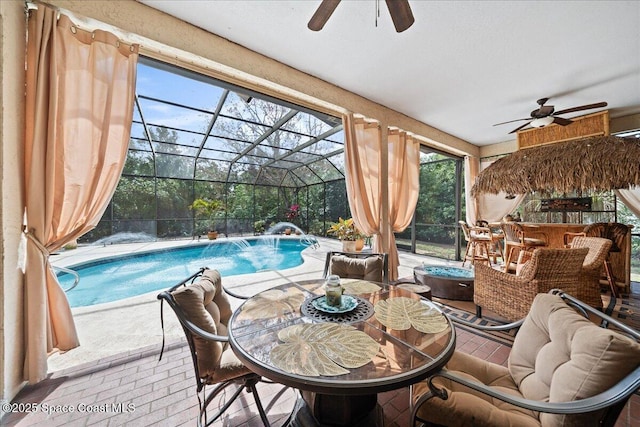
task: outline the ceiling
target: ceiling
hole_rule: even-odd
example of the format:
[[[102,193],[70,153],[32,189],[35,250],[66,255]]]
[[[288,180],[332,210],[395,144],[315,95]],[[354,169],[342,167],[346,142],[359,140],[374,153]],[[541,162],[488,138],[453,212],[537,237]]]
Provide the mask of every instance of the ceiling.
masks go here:
[[[495,123],[528,117],[537,106],[536,99],[550,97],[547,103],[559,110],[606,100],[612,118],[640,113],[640,1],[436,1],[410,0],[416,23],[404,33],[396,33],[384,0],[341,1],[322,31],[313,32],[306,26],[321,0],[291,1],[242,1],[138,0],[143,3],[302,71],[379,103],[475,145],[483,146],[515,139],[509,133],[524,121],[493,127]],[[562,116],[568,118],[601,110],[596,109]],[[376,20],[376,9],[379,5],[380,13]]]

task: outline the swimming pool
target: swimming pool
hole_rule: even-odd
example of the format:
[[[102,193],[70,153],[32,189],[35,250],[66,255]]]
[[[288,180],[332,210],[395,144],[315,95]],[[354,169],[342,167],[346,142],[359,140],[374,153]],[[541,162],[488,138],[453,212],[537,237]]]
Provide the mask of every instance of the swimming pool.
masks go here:
[[[79,273],[80,279],[77,286],[66,293],[71,307],[79,307],[114,301],[170,287],[189,276],[202,267],[217,269],[223,276],[254,273],[265,270],[277,270],[291,268],[303,263],[301,252],[308,246],[299,239],[281,239],[277,237],[254,238],[194,245],[102,259],[67,267]],[[64,289],[71,288],[75,279],[73,275],[61,271],[57,277]]]

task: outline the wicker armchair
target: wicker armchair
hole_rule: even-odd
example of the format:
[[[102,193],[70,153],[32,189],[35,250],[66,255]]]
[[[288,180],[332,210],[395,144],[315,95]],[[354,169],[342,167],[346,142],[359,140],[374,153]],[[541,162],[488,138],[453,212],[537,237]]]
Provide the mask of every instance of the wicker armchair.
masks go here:
[[[575,296],[580,300],[593,307],[599,309],[603,309],[603,303],[601,295],[601,290],[600,279],[604,264],[612,244],[611,240],[597,237],[583,237],[577,236],[571,242],[571,248],[588,248],[589,251],[584,261],[581,276],[581,282],[579,287]]]
[[[614,297],[620,297],[619,292],[613,272],[610,260],[610,253],[618,253],[622,251],[622,247],[626,236],[629,231],[629,226],[619,223],[594,223],[585,227],[584,232],[587,237],[599,237],[608,239],[612,241],[612,244],[608,254],[604,261],[604,266],[607,280],[609,284]]]
[[[519,276],[496,270],[483,264],[475,265],[474,300],[477,316],[481,317],[483,308],[489,310],[510,321],[516,321],[524,318],[527,314],[535,297],[539,293],[546,293],[555,288],[561,289],[567,293],[575,296],[578,290],[583,263],[588,252],[588,248],[564,249],[539,248],[534,251],[532,257],[523,267]]]

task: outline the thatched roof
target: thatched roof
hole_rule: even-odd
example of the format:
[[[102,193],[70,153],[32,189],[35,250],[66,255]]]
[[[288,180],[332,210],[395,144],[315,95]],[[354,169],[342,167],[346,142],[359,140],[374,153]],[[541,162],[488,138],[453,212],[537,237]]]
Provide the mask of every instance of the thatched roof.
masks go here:
[[[624,189],[634,186],[640,185],[640,140],[635,138],[623,138],[611,136],[599,136],[523,149],[499,159],[479,173],[471,194],[488,193],[496,194],[502,191],[511,194],[524,194],[537,191],[568,193],[574,191]]]

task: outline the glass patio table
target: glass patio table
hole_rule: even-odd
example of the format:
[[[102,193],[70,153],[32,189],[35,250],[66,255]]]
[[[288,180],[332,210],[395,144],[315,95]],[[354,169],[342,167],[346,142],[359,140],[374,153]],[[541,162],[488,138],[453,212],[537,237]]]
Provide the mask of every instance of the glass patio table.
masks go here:
[[[410,291],[392,286],[360,280],[342,279],[345,292],[339,313],[329,313],[324,305],[318,303],[324,299],[324,278],[280,285],[260,293],[245,301],[234,313],[230,321],[229,335],[230,345],[240,360],[253,371],[264,377],[300,390],[302,398],[292,419],[292,425],[372,426],[382,424],[381,410],[377,403],[377,393],[404,387],[423,380],[443,366],[450,359],[455,347],[455,333],[451,322],[434,303]]]

